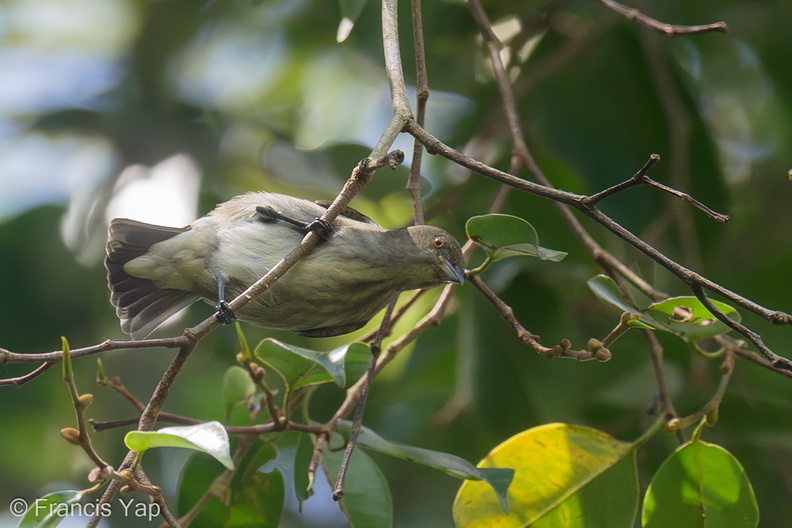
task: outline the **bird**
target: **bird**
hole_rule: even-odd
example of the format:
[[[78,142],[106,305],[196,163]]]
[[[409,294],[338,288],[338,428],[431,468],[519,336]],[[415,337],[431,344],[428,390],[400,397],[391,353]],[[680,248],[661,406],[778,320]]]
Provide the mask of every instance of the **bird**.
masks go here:
[[[126,218],[117,218],[110,221],[105,263],[112,304],[121,323],[121,329],[134,340],[145,339],[168,318],[200,299],[216,304],[220,321],[228,323],[232,317],[265,328],[292,331],[308,337],[330,337],[348,333],[360,328],[404,291],[436,287],[446,283],[463,284],[465,270],[463,253],[457,240],[443,229],[428,225],[418,225],[389,230],[348,206],[330,226],[319,220],[329,204],[259,190],[233,197],[187,227],[179,228],[150,224]],[[235,313],[230,313],[224,295],[237,296],[264,275],[298,245],[308,230],[317,230],[323,240],[265,291]]]

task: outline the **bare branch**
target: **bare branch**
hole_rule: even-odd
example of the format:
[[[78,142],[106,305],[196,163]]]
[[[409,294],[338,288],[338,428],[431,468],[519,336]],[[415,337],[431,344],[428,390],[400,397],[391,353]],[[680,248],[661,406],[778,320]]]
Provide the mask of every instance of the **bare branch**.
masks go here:
[[[416,121],[423,126],[425,119],[426,108],[429,95],[428,77],[425,56],[422,19],[421,0],[411,0],[413,31],[414,50],[416,65],[416,90],[417,96]],[[425,223],[424,215],[421,197],[421,166],[423,151],[423,146],[418,140],[414,139],[413,151],[410,172],[406,188],[412,199],[414,212],[414,224],[419,225]]]
[[[708,425],[713,426],[717,421],[717,411],[724,396],[734,370],[734,362],[735,354],[733,350],[727,348],[723,363],[720,368],[722,374],[721,379],[717,388],[711,399],[698,411],[688,416],[680,418],[674,418],[669,421],[666,426],[666,431],[679,431],[699,422],[705,417]]]
[[[728,30],[726,23],[721,21],[710,24],[692,26],[674,25],[661,22],[645,14],[634,8],[627,7],[613,0],[599,0],[600,3],[618,13],[648,28],[663,34],[667,37],[673,37],[681,35],[688,35],[712,32],[726,33]]]
[[[775,324],[792,324],[792,315],[781,311],[770,310],[722,286],[675,262],[587,202],[588,197],[544,186],[522,179],[489,166],[477,160],[470,158],[446,145],[411,120],[406,127],[408,132],[421,140],[427,147],[428,152],[441,155],[448,159],[484,176],[522,191],[527,192],[574,207],[594,221],[604,227],[671,272],[690,287],[698,285],[715,293]],[[792,361],[774,354],[762,344],[759,349],[765,354],[770,351],[770,358],[776,368],[792,369]],[[731,327],[759,346],[758,335],[741,325],[732,325]]]
[[[591,207],[606,198],[633,186],[643,184],[647,185],[667,193],[680,199],[690,204],[706,213],[709,217],[719,222],[724,223],[728,221],[731,217],[716,212],[699,201],[693,198],[688,194],[662,184],[651,179],[648,175],[648,171],[660,160],[660,156],[656,154],[652,154],[649,159],[641,169],[630,179],[588,197],[584,200]]]

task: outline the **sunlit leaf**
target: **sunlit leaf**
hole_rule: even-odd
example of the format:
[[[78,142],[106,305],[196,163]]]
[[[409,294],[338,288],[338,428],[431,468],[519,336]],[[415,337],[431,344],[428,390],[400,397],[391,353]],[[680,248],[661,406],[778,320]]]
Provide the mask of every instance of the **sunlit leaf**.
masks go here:
[[[508,492],[509,514],[505,515],[491,489],[482,482],[464,481],[453,504],[453,513],[457,528],[482,528],[496,526],[507,528],[521,528],[526,526],[564,528],[600,526],[604,527],[631,528],[637,513],[638,499],[638,487],[634,445],[619,441],[595,429],[564,424],[549,424],[520,433],[499,445],[480,463],[479,467],[510,467],[515,469],[515,476]]]
[[[726,333],[731,330],[728,326],[716,319],[714,315],[708,310],[698,298],[691,296],[683,296],[670,298],[652,305],[643,312],[658,323],[665,329],[694,341]],[[736,309],[729,305],[718,301],[710,300],[717,310],[736,321],[740,321],[740,316]]]
[[[759,511],[752,487],[741,465],[731,454],[720,446],[694,439],[678,448],[663,464],[654,476],[644,499],[642,515],[642,526],[646,528],[684,528],[688,527],[705,528],[727,527],[732,528],[754,528],[758,525]]]
[[[699,299],[693,296],[680,296],[649,304],[643,309],[639,309],[636,304],[644,305],[647,298],[641,294],[630,292],[639,297],[639,304],[626,298],[611,279],[604,275],[597,275],[588,281],[589,288],[601,300],[617,307],[623,311],[638,315],[640,319],[626,322],[630,326],[641,328],[660,329],[678,335],[688,341],[693,342],[729,332],[730,328],[715,318]],[[718,301],[710,300],[717,309],[734,320],[740,321],[740,315],[734,307]]]
[[[405,445],[389,442],[368,428],[362,426],[358,439],[358,444],[363,447],[377,451],[395,457],[429,466],[444,472],[456,478],[486,481],[496,493],[504,510],[507,510],[506,493],[515,472],[509,468],[492,468],[480,469],[460,457],[446,453]],[[338,421],[338,427],[340,431],[348,431],[351,425],[349,421]]]
[[[346,387],[348,380],[354,381],[367,370],[370,359],[370,353],[367,345],[360,343],[353,343],[328,352],[319,352],[288,344],[269,338],[262,341],[255,351],[256,357],[278,373],[289,387],[294,389],[311,385],[333,382],[340,387]]]
[[[180,426],[163,428],[157,431],[129,431],[123,441],[128,448],[139,453],[155,447],[176,447],[190,449],[204,452],[212,456],[229,469],[234,469],[233,461],[231,460],[228,435],[223,425],[215,421],[190,426]]]
[[[600,274],[588,280],[587,284],[593,293],[602,301],[614,305],[624,312],[640,315],[641,311],[631,300],[626,299],[615,283],[610,277]]]
[[[523,256],[534,257],[555,262],[562,260],[568,253],[552,250],[539,246],[538,235],[533,226],[525,220],[516,216],[501,214],[489,214],[471,217],[466,224],[467,237],[486,251],[493,261],[516,256]]]
[[[72,517],[72,507],[80,501],[84,492],[72,490],[64,490],[45,495],[33,501],[18,523],[17,528],[53,528],[59,524],[65,517]],[[13,500],[10,507],[13,514],[15,512],[16,502]]]

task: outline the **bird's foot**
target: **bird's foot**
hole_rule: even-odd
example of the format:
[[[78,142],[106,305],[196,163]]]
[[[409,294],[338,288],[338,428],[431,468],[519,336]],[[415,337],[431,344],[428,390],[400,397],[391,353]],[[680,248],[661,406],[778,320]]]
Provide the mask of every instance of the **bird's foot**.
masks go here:
[[[321,218],[317,217],[313,221],[307,224],[304,229],[305,232],[312,231],[316,233],[322,240],[327,240],[332,233],[332,228],[330,224],[325,220]]]
[[[328,222],[318,217],[310,222],[305,222],[290,217],[280,212],[269,206],[257,206],[256,211],[260,217],[261,221],[268,223],[276,222],[280,220],[298,228],[305,234],[312,231],[316,233],[322,240],[327,240],[332,233],[332,227]]]
[[[216,311],[215,315],[222,325],[226,325],[231,324],[236,318],[235,314],[226,301],[222,300],[217,303],[216,307],[217,311]]]

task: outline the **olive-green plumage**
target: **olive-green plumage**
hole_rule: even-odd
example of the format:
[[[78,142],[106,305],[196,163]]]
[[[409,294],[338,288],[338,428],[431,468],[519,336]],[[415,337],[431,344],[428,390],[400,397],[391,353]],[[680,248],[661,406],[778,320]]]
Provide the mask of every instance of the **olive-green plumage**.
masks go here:
[[[259,192],[235,197],[185,228],[162,227],[126,219],[116,219],[111,222],[106,261],[112,303],[116,306],[123,330],[135,339],[144,338],[169,317],[200,298],[217,303],[217,277],[225,281],[229,299],[236,296],[261,277],[299,243],[303,236],[301,230],[286,223],[264,218],[256,208],[269,207],[292,219],[308,223],[325,212],[322,206],[309,201],[278,194]],[[343,334],[359,328],[404,291],[437,286],[446,282],[462,283],[464,262],[460,246],[450,234],[434,226],[415,226],[389,231],[353,210],[334,221],[331,235],[260,296],[248,304],[236,315],[240,319],[266,328],[292,330],[305,335],[319,337]]]

